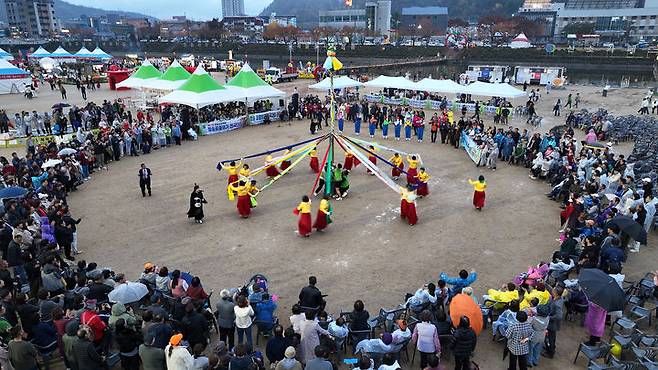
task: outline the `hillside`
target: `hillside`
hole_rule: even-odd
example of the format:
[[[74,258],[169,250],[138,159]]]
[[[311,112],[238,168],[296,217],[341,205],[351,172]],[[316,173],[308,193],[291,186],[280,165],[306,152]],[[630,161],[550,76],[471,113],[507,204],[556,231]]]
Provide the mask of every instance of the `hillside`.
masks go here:
[[[97,17],[109,14],[122,14],[130,17],[141,18],[147,17],[148,18],[154,18],[142,14],[129,12],[104,10],[102,9],[89,7],[70,4],[62,0],[54,0],[56,16],[60,19],[72,19],[80,17],[82,15],[89,17]]]
[[[523,0],[392,0],[392,13],[399,13],[403,7],[418,6],[447,6],[449,9],[449,18],[476,19],[481,16],[494,14],[509,15],[517,11],[523,2]],[[261,14],[268,15],[273,12],[284,15],[296,14],[298,18],[298,23],[303,27],[312,27],[318,23],[318,10],[328,10],[345,9],[343,0],[314,0],[311,8],[307,2],[295,0],[274,0],[271,4],[263,10]],[[364,4],[367,0],[353,0],[353,8],[363,8]]]

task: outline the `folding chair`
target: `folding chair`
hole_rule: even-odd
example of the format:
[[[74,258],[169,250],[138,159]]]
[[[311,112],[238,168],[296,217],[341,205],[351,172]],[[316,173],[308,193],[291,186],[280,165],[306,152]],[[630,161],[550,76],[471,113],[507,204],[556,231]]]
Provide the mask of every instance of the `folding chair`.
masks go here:
[[[626,317],[621,317],[617,318],[611,325],[610,333],[611,337],[615,327],[616,326],[617,326],[621,329],[627,332],[635,329],[637,325],[636,322]]]
[[[629,314],[636,323],[640,323],[640,322],[648,320],[649,327],[651,325],[652,319],[652,311],[640,306],[634,306],[629,310]]]
[[[380,308],[379,313],[378,315],[368,320],[368,324],[371,328],[372,334],[371,332],[371,337],[375,337],[375,331],[378,327],[379,328],[386,332],[386,326],[385,328],[386,320],[386,312],[384,308]]]
[[[645,334],[639,330],[635,329],[635,331],[629,335],[623,335],[616,332],[613,333],[613,340],[619,343],[622,349],[627,349],[634,345],[638,346]]]
[[[622,370],[639,370],[643,368],[642,364],[638,362],[624,361],[622,361],[618,360],[615,356],[611,356],[609,357],[610,361],[610,365],[615,366]]]
[[[577,353],[573,362],[575,364],[578,358],[580,353],[583,353],[590,361],[594,361],[598,359],[606,358],[612,347],[609,343],[601,342],[600,346],[590,346],[583,343],[580,343]]]
[[[350,327],[348,334],[348,339],[353,346],[354,347],[362,340],[367,339],[371,339],[372,329],[372,328],[367,329],[363,330],[352,330]]]
[[[272,336],[274,327],[275,326],[279,323],[278,317],[274,317],[272,322],[270,322],[259,320],[254,320],[254,324],[256,325],[257,332],[256,330],[256,345],[258,345],[259,341],[259,336],[263,335],[264,340]],[[268,325],[268,327],[271,323],[271,327],[268,329],[264,329],[263,330],[262,325]]]
[[[631,348],[632,352],[635,356],[638,361],[644,359],[652,361],[654,361],[657,353],[658,353],[658,348],[656,347],[647,347],[641,348],[637,346],[633,345]]]
[[[644,358],[638,360],[641,364],[645,368],[648,370],[658,370],[658,362],[654,361]]]
[[[622,370],[624,369],[616,366],[604,364],[600,364],[594,361],[590,361],[588,365],[587,370]]]

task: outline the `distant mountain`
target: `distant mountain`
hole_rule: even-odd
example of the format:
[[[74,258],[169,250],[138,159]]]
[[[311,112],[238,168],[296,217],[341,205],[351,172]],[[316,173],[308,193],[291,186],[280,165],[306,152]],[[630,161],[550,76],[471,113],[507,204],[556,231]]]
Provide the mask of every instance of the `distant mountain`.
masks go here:
[[[62,19],[74,19],[84,15],[88,17],[98,17],[110,14],[118,14],[129,17],[140,18],[147,18],[154,19],[153,17],[138,13],[121,11],[111,10],[107,10],[96,8],[77,5],[74,5],[62,0],[54,0],[55,8],[55,13],[57,18]],[[4,8],[4,0],[1,0],[3,6]]]
[[[392,0],[392,13],[400,13],[402,8],[414,6],[448,6],[449,18],[476,19],[484,15],[490,15],[495,14],[508,16],[517,11],[523,2],[523,0]],[[313,0],[313,5],[310,7],[307,1],[292,0],[273,0],[273,2],[263,10],[262,15],[268,15],[274,12],[283,15],[297,15],[299,25],[303,27],[310,27],[317,26],[318,20],[318,12],[321,10],[331,10],[346,9],[343,0]],[[366,0],[353,0],[353,8],[363,8]]]

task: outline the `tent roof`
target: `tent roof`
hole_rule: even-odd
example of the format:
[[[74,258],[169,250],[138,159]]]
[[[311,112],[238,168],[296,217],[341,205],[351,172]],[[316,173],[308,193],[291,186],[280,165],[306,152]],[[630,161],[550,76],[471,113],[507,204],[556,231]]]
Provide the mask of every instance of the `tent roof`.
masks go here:
[[[161,73],[146,59],[138,69],[127,79],[118,83],[116,86],[120,88],[122,87],[135,88],[144,88],[148,80],[157,78],[161,76]]]
[[[240,71],[225,85],[230,86],[245,88],[251,88],[261,86],[269,86],[269,84],[262,80],[253,70],[248,64],[244,64]]]
[[[517,37],[512,40],[512,41],[516,41],[527,42],[529,41],[525,34],[524,33],[520,33]]]
[[[350,78],[346,76],[339,76],[334,78],[333,85],[333,89],[339,89],[355,87],[361,87],[365,84]],[[331,90],[331,78],[327,77],[322,81],[318,83],[309,86],[309,88],[319,90]]]
[[[50,54],[50,57],[56,58],[59,57],[72,57],[73,55],[67,51],[61,46],[55,50],[55,51]]]
[[[144,88],[159,90],[173,91],[179,88],[188,80],[191,75],[185,68],[181,66],[177,60],[175,60],[164,73],[159,78],[150,79],[144,83]]]
[[[87,49],[87,48],[83,46],[79,51],[74,54],[74,56],[84,58],[90,58],[95,56]]]
[[[90,53],[93,54],[93,55],[102,59],[111,59],[112,57],[113,56],[109,54],[104,51],[99,47],[97,47]]]
[[[47,51],[47,50],[40,46],[39,48],[29,55],[30,57],[39,58],[46,57],[50,57],[51,55],[51,53]]]
[[[143,79],[147,79],[160,77],[163,74],[159,71],[146,59],[141,65],[136,72],[134,72],[129,78]]]
[[[464,93],[473,95],[486,96],[498,97],[507,98],[516,98],[521,97],[526,95],[526,93],[506,83],[488,83],[477,81],[465,87]]]
[[[286,93],[278,89],[273,87],[261,79],[248,64],[245,64],[235,77],[226,84],[227,88],[232,89],[235,93],[240,95],[242,100],[253,101],[265,98],[278,97],[285,97]]]
[[[404,77],[393,77],[381,75],[373,80],[363,84],[367,87],[384,88],[389,88],[411,90],[416,90],[418,89],[416,85],[413,81],[409,80]]]
[[[0,59],[0,76],[5,75],[3,76],[12,75],[28,76],[31,74],[30,73],[15,66],[10,63],[6,60],[4,59]]]
[[[198,66],[195,71],[185,83],[176,90],[159,99],[159,103],[169,103],[186,105],[198,109],[208,105],[231,101],[241,100],[241,94],[237,93],[234,89],[228,89],[222,86],[205,71],[202,66]]]
[[[442,93],[451,94],[462,93],[466,87],[459,84],[451,80],[437,80],[429,78],[426,78],[416,83],[417,88],[422,91]]]
[[[5,49],[0,48],[0,57],[8,56],[12,55],[11,54],[4,50]]]
[[[195,93],[202,93],[210,91],[218,90],[222,90],[227,89],[221,85],[208,73],[204,70],[202,66],[198,66],[195,71],[187,80],[178,90],[194,92]]]

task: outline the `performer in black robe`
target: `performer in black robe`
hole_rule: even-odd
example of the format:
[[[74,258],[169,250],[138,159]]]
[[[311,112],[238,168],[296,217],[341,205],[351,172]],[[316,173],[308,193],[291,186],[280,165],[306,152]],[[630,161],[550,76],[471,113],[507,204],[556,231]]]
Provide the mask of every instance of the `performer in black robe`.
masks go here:
[[[207,202],[204,197],[202,191],[196,183],[194,189],[190,196],[190,205],[189,209],[187,213],[189,218],[194,218],[196,223],[202,224],[204,216],[203,208],[203,204]]]

